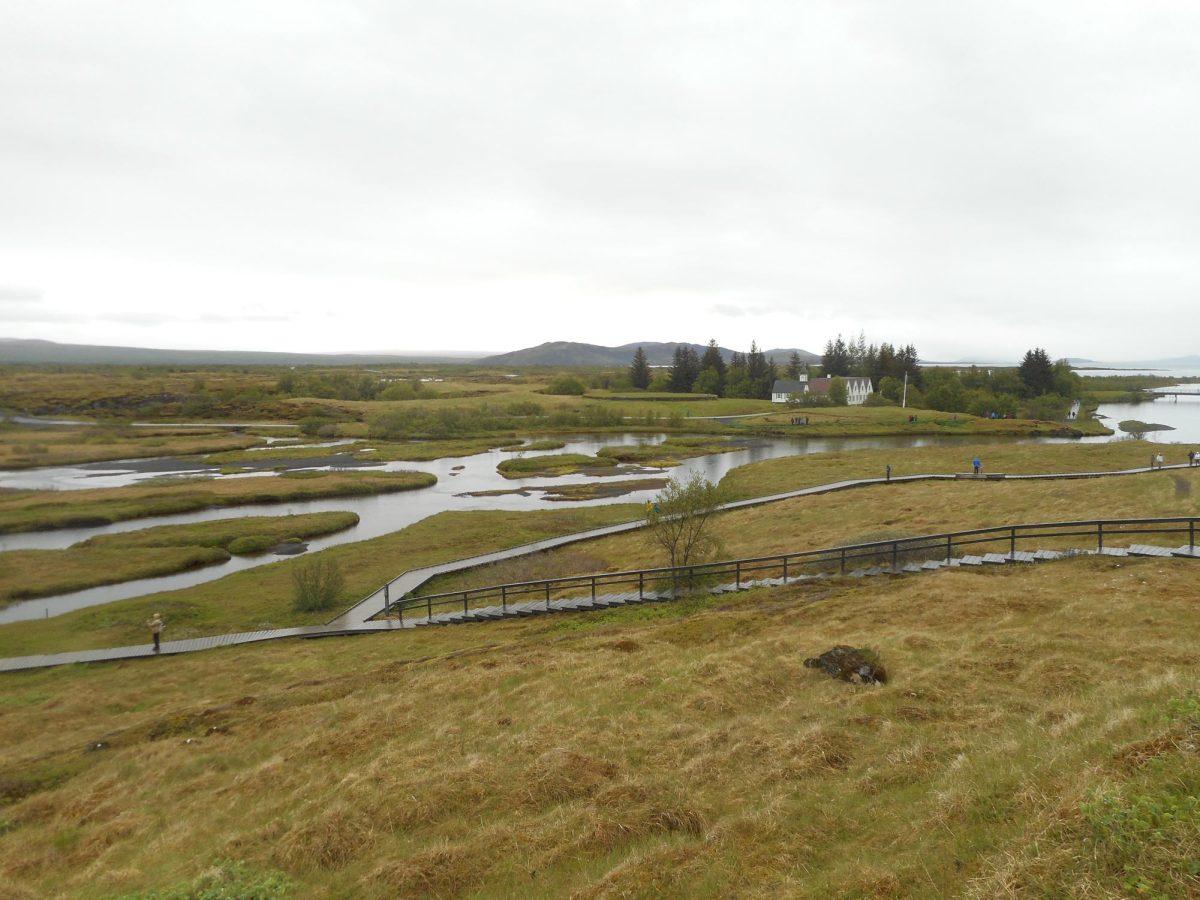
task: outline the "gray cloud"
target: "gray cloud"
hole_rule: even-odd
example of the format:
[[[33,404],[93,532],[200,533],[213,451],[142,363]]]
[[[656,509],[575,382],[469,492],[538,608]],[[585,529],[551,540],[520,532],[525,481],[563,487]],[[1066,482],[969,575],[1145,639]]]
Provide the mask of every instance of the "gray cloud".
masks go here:
[[[329,323],[346,308],[401,317],[413,343],[494,347],[565,338],[607,341],[716,338],[733,347],[770,333],[782,344],[821,344],[838,331],[912,342],[934,355],[1015,355],[1034,344],[1087,356],[1197,352],[1191,333],[1126,313],[1146,304],[1164,315],[1190,315],[1200,283],[1200,177],[1193,162],[1200,153],[1200,9],[1166,2],[1098,6],[1081,0],[1001,4],[820,0],[811,3],[495,4],[457,0],[434,4],[312,1],[300,4],[6,4],[0,15],[0,272],[45,287],[58,308],[112,329],[103,339],[119,343],[124,325],[163,345],[206,335],[261,342],[267,350],[330,340]],[[200,274],[213,281],[202,315],[163,309],[174,280],[187,292]],[[586,328],[562,312],[579,306],[610,313]],[[348,326],[338,340],[380,341]],[[453,309],[454,338],[438,314]],[[497,307],[520,308],[520,316],[493,316]]]
[[[38,289],[0,285],[0,303],[11,304],[25,304],[36,303],[42,300],[44,292]]]

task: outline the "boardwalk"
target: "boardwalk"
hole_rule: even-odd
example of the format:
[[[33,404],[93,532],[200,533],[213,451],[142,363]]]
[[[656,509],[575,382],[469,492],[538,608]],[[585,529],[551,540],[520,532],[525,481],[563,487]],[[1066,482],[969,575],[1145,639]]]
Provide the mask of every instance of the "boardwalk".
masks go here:
[[[84,662],[95,662],[179,654],[272,640],[367,634],[403,630],[424,625],[502,617],[488,608],[441,623],[420,621],[400,623],[392,620],[370,621],[384,609],[385,596],[395,600],[409,594],[434,577],[580,542],[641,529],[645,525],[641,520],[542,540],[529,544],[405,572],[325,624],[219,635],[185,640],[163,642],[159,655],[147,644],[0,659],[0,673]],[[852,479],[723,504],[722,510],[743,509],[795,498],[882,484],[945,480],[1058,480],[1120,476],[1187,468],[1186,463],[1155,468],[1140,468],[1112,471],[1030,475],[921,474],[886,478]],[[546,606],[535,604],[513,611],[511,615],[530,615],[545,611],[591,609],[636,602],[628,597],[601,597],[586,603],[581,600],[554,601]],[[1185,548],[1130,548],[1123,550],[1112,548],[1106,555],[1120,554],[1197,557],[1196,551],[1185,552]],[[1014,558],[992,559],[967,557],[949,562],[948,566],[1033,562],[1018,555]],[[878,571],[850,572],[851,577],[936,570],[944,566],[925,566],[895,570],[877,566]],[[650,598],[639,599],[670,600],[668,591]],[[1063,553],[1052,553],[1037,559],[1060,559]],[[730,588],[740,590],[758,583],[748,582]],[[785,583],[775,579],[767,579],[763,584]]]

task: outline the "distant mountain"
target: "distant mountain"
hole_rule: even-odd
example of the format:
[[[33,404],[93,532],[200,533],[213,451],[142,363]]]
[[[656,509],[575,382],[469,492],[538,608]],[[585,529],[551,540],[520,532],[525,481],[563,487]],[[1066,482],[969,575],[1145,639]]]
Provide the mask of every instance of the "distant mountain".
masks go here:
[[[122,365],[240,365],[328,365],[386,365],[412,362],[431,363],[455,363],[472,362],[484,354],[447,351],[436,353],[309,354],[261,351],[183,350],[71,344],[64,344],[44,340],[0,338],[0,363],[43,363],[65,365],[103,364]]]
[[[486,357],[477,361],[483,364],[513,366],[624,366],[630,363],[638,347],[642,348],[651,366],[670,366],[677,347],[682,345],[678,342],[639,342],[613,347],[566,341],[555,341],[517,351]],[[789,348],[766,351],[766,355],[782,365],[787,363],[793,350]],[[819,356],[804,350],[796,349],[804,362],[819,360]],[[688,344],[701,356],[707,348],[705,344]],[[728,362],[734,351],[720,346],[722,357]]]
[[[1075,367],[1114,369],[1161,369],[1200,368],[1200,354],[1179,357],[1144,360],[1121,361],[1113,362],[1079,358],[1068,358],[1068,362]]]

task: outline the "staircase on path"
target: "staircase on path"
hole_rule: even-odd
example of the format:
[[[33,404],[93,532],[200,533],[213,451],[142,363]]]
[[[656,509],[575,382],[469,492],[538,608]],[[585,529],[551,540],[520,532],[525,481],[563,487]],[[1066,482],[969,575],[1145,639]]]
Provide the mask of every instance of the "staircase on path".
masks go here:
[[[1083,549],[1021,551],[960,556],[895,566],[887,565],[862,566],[843,573],[839,571],[745,580],[707,587],[703,592],[714,596],[765,587],[842,577],[858,579],[888,575],[921,574],[948,568],[993,566],[1012,564],[1027,564],[1086,556],[1127,556],[1200,558],[1200,547],[1185,546],[1173,548],[1134,543],[1127,548],[1107,547],[1100,550]],[[554,612],[585,611],[672,600],[679,596],[693,596],[693,591],[667,589],[651,591],[630,591],[493,605],[414,617],[387,619],[396,627],[407,629],[541,615]],[[422,598],[414,598],[411,603],[420,604]]]

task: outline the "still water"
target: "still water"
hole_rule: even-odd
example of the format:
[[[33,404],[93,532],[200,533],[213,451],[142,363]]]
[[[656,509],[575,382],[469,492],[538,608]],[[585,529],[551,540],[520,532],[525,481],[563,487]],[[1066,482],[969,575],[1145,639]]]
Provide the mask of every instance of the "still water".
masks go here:
[[[1162,397],[1149,402],[1103,404],[1097,409],[1097,414],[1104,417],[1105,424],[1116,432],[1119,421],[1133,420],[1170,426],[1174,430],[1145,432],[1145,439],[1158,443],[1189,445],[1180,449],[1180,455],[1185,457],[1188,449],[1200,449],[1200,385],[1188,384],[1164,389],[1194,392],[1194,396]],[[1124,437],[1118,433],[1113,439]],[[1176,463],[1184,459],[1171,459]]]
[[[437,475],[438,484],[421,490],[365,497],[346,497],[294,503],[253,505],[121,522],[107,526],[0,535],[0,550],[63,548],[96,535],[118,533],[159,525],[182,524],[228,518],[350,510],[360,515],[358,526],[308,541],[311,550],[377,537],[400,529],[436,513],[449,510],[523,510],[554,508],[540,495],[547,486],[589,480],[583,475],[506,480],[495,471],[498,463],[521,453],[493,450],[469,456],[422,463],[386,463],[373,470],[415,469]],[[733,468],[753,462],[791,455],[874,448],[906,448],[956,444],[964,447],[964,469],[973,447],[1012,439],[983,439],[948,436],[896,437],[808,439],[772,438],[751,440],[737,450],[685,460],[678,466],[663,470],[622,466],[605,479],[646,480],[673,477],[685,479],[697,471],[715,483]],[[21,602],[0,611],[0,623],[38,618],[154,592],[179,589],[219,578],[237,571],[277,561],[276,557],[236,557],[225,563],[174,575],[125,583]],[[0,487],[38,487],[43,485],[62,490],[129,484],[170,471],[197,472],[194,462],[173,470],[165,460],[162,465],[133,461],[0,473]],[[660,443],[666,435],[569,435],[564,448],[551,451],[524,451],[525,456],[565,453],[595,454],[603,445]],[[554,507],[575,507],[650,500],[658,489],[652,486],[619,497],[554,503]],[[524,492],[484,497],[467,496],[471,492],[520,488]],[[404,571],[404,560],[397,559],[396,572]]]
[[[489,451],[466,457],[422,462],[385,463],[371,469],[389,471],[408,469],[436,474],[438,484],[424,489],[394,494],[217,509],[117,523],[107,526],[0,536],[0,550],[63,548],[96,535],[136,530],[154,525],[183,524],[228,518],[350,510],[361,518],[354,528],[308,541],[310,550],[377,537],[400,529],[436,513],[449,510],[523,510],[551,508],[541,494],[548,486],[589,480],[584,475],[506,480],[495,469],[500,462],[517,455],[532,456],[563,453],[595,454],[601,447],[617,444],[657,444],[666,435],[567,435],[564,448],[550,451]],[[697,471],[715,483],[734,467],[767,459],[802,454],[863,449],[895,449],[956,444],[964,447],[964,469],[973,447],[990,442],[1009,442],[1011,438],[982,439],[946,436],[823,439],[767,438],[747,441],[735,451],[684,460],[681,465],[664,470],[620,466],[608,479],[649,480],[668,476],[685,479]],[[222,564],[166,577],[146,579],[18,603],[0,611],[0,623],[36,618],[150,593],[187,587],[278,560],[274,556],[234,558]],[[212,469],[191,461],[163,459],[104,463],[0,473],[0,488],[69,490],[127,485],[166,474],[212,474]],[[1182,462],[1188,449],[1200,449],[1200,385],[1181,385],[1180,390],[1197,391],[1196,397],[1162,398],[1139,404],[1104,404],[1097,411],[1115,431],[1118,421],[1133,419],[1173,426],[1173,431],[1148,432],[1145,438],[1160,444],[1180,443],[1177,456],[1167,449],[1168,462]],[[578,507],[627,502],[646,502],[658,489],[650,486],[619,497],[557,502],[556,506]],[[519,489],[523,492],[477,498],[470,492]],[[1126,439],[1122,434],[1084,439],[1089,442]],[[229,477],[273,477],[270,471]],[[404,569],[404,560],[397,559],[396,572]]]

